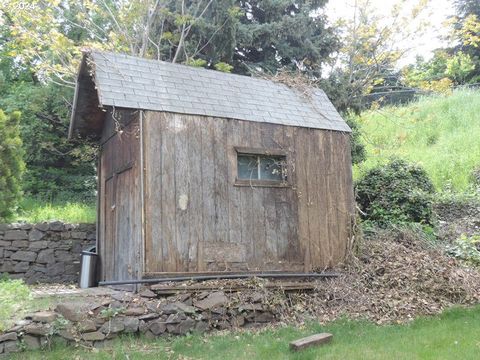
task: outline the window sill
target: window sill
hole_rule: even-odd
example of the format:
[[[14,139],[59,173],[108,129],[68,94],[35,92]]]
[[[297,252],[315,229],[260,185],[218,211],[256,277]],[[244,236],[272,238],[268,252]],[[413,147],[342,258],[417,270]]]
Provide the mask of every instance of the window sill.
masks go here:
[[[290,188],[291,184],[286,181],[265,180],[251,179],[253,180],[241,179],[236,179],[234,185],[234,186],[243,187],[262,187],[283,188]]]

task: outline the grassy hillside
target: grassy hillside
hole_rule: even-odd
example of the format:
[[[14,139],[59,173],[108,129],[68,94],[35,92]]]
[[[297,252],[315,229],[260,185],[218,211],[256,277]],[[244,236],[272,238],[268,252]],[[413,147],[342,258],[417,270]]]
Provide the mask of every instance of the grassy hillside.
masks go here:
[[[449,189],[459,192],[467,191],[472,185],[474,169],[480,170],[480,91],[466,90],[459,90],[448,96],[437,96],[425,97],[414,103],[400,107],[389,107],[367,111],[357,118],[362,132],[362,137],[367,149],[367,160],[360,165],[355,167],[355,178],[361,176],[366,170],[395,156],[418,163],[425,168],[438,190],[445,190]]]
[[[57,220],[74,223],[95,223],[96,219],[96,209],[95,204],[91,204],[78,202],[49,202],[32,198],[25,198],[21,203],[21,209],[14,221],[23,221],[33,223],[47,221]]]

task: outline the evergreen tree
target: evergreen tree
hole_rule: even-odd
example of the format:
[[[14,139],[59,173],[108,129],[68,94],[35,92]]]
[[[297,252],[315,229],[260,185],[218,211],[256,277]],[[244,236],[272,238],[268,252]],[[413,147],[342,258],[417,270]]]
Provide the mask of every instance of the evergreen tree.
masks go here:
[[[326,18],[321,11],[326,4],[326,0],[308,1],[274,0],[252,0],[250,1],[238,1],[237,5],[241,8],[241,16],[236,38],[236,51],[234,57],[235,72],[243,73],[249,72],[247,67],[254,68],[260,67],[265,71],[272,73],[283,67],[304,71],[310,74],[319,75],[323,63],[327,62],[331,53],[338,50],[339,43],[333,28],[328,28]]]
[[[455,6],[457,14],[458,17],[463,20],[464,19],[468,16],[471,15],[475,15],[480,18],[480,2],[477,0],[456,0],[455,2]]]
[[[21,195],[21,177],[24,170],[22,142],[20,136],[19,124],[20,122],[20,112],[14,112],[7,117],[1,109],[0,112],[0,221],[6,221],[11,217],[17,208]]]

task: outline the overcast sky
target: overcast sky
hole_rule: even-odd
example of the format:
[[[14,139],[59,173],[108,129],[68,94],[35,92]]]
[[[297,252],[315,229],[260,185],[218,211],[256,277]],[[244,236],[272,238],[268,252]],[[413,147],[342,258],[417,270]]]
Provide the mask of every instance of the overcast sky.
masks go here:
[[[438,48],[450,45],[441,40],[441,36],[446,34],[445,29],[442,29],[442,24],[449,16],[454,15],[453,0],[431,0],[427,11],[424,16],[431,24],[423,35],[399,46],[412,49],[402,61],[401,66],[414,62],[417,55],[422,55],[427,59],[431,57],[432,51]],[[328,16],[332,22],[340,18],[353,19],[354,10],[353,9],[354,0],[329,0],[326,10]],[[398,1],[390,0],[370,0],[372,5],[380,15],[384,16],[385,21],[388,23],[388,17],[393,5]],[[413,6],[419,0],[407,0],[406,8]]]

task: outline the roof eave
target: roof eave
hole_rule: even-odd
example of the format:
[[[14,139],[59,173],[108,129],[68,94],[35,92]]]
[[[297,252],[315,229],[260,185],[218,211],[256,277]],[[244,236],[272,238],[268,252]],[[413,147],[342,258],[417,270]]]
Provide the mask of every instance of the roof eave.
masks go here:
[[[77,76],[73,103],[68,134],[68,138],[71,139],[77,134],[83,137],[88,137],[96,139],[100,137],[103,126],[104,111],[100,99],[97,87],[96,88],[94,77],[94,69],[90,69],[89,59],[90,51],[84,51]]]

